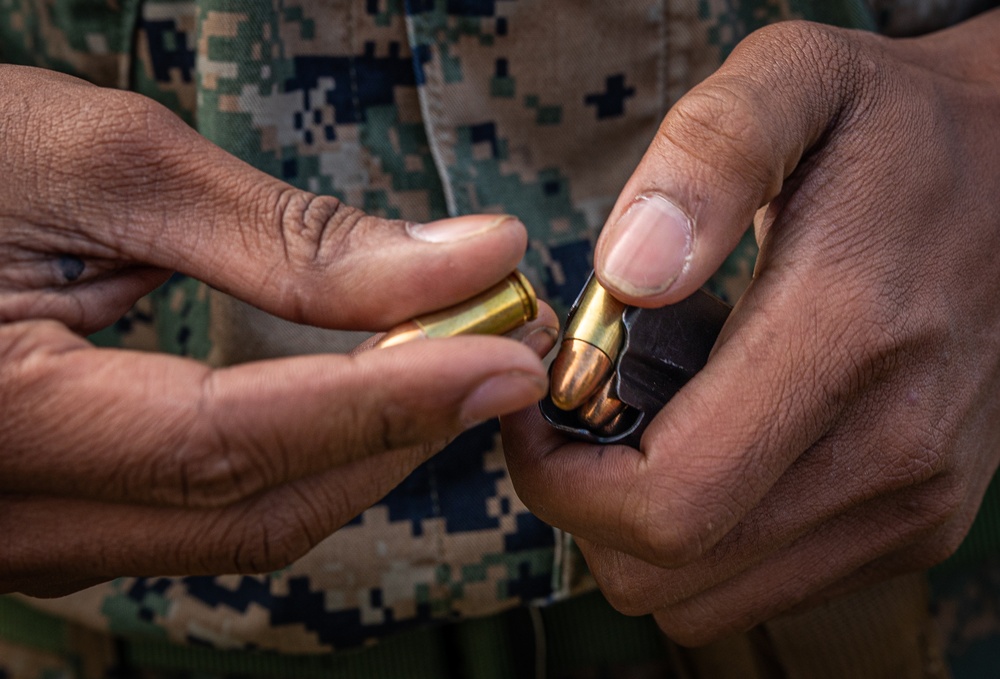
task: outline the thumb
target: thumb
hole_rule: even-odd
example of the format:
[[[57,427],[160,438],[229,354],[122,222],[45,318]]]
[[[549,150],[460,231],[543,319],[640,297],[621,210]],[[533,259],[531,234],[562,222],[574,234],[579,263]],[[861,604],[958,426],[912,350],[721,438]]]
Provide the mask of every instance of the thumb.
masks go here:
[[[349,329],[381,329],[418,314],[454,304],[493,285],[515,268],[528,241],[523,226],[511,216],[479,215],[419,224],[370,216],[329,196],[317,196],[275,179],[215,146],[162,106],[140,95],[100,88],[78,80],[31,68],[0,68],[0,90],[18,92],[18,97],[0,97],[0,125],[10,143],[0,144],[0,159],[11,172],[0,196],[15,222],[28,226],[44,224],[48,230],[31,232],[33,252],[45,246],[79,259],[75,282],[107,280],[109,271],[171,270],[193,276],[267,311],[297,322]]]
[[[162,178],[174,186],[175,203],[150,205],[149,215],[166,218],[166,231],[171,237],[157,253],[149,249],[158,266],[183,272],[268,311],[297,322],[347,329],[382,330],[410,317],[455,304],[495,284],[516,267],[526,249],[527,237],[523,224],[509,215],[471,215],[420,224],[368,215],[330,196],[315,195],[273,179],[194,134],[189,149]]]
[[[619,300],[649,308],[679,301],[705,283],[737,244],[759,208],[775,198],[805,152],[819,140],[848,99],[841,84],[845,60],[834,29],[796,21],[762,29],[744,40],[719,71],[684,96],[667,114],[653,142],[621,194],[595,249],[595,268],[598,278]]]

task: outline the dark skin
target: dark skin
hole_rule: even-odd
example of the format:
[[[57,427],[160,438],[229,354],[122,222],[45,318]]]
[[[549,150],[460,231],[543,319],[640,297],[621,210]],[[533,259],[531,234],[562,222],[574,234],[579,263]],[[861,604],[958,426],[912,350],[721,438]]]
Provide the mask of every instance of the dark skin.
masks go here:
[[[652,613],[665,633],[683,644],[704,644],[778,615],[943,560],[961,544],[1000,458],[1000,191],[1000,10],[940,33],[906,41],[803,23],[778,24],[749,36],[718,71],[673,107],[622,195],[596,247],[596,275],[621,300],[651,308],[680,300],[708,280],[752,220],[761,250],[752,284],[736,306],[707,365],[651,422],[638,449],[572,443],[546,427],[535,408],[502,419],[509,467],[519,495],[538,516],[575,535],[601,588],[618,610],[632,614]]]
[[[554,341],[557,323],[548,306],[516,338],[472,337],[416,342],[394,348],[273,360],[217,369],[180,357],[95,348],[81,336],[110,323],[176,270],[290,320],[330,328],[384,330],[411,317],[461,301],[499,281],[517,265],[526,247],[526,230],[515,218],[479,215],[420,225],[368,216],[331,198],[307,194],[257,171],[201,138],[166,109],[137,95],[102,89],[58,73],[0,65],[0,437],[0,591],[56,596],[117,576],[262,572],[285,566],[381,497],[450,438],[473,424],[536,402],[548,387],[541,360]]]

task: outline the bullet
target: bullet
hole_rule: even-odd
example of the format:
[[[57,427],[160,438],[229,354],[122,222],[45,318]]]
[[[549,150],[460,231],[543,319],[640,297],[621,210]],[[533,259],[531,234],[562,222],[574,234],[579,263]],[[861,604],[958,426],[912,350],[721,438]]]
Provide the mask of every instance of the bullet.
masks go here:
[[[474,297],[446,309],[430,313],[413,319],[393,328],[377,343],[377,347],[384,348],[423,338],[439,338],[467,334],[504,334],[536,318],[538,313],[537,299],[533,287],[521,272],[515,271],[498,284]]]
[[[623,420],[625,411],[629,407],[610,393],[614,380],[610,377],[599,390],[594,394],[576,411],[580,420],[589,430],[602,436],[610,436],[615,434]]]
[[[553,363],[550,374],[550,398],[557,407],[564,410],[574,410],[586,402],[609,378],[622,343],[623,332],[621,320],[625,305],[611,296],[592,274],[582,293],[567,327],[560,349]]]

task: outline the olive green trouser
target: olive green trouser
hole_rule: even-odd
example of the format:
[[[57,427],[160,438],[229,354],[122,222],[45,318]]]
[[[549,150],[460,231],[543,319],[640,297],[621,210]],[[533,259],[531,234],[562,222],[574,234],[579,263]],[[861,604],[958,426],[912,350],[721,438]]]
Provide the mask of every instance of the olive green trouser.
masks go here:
[[[11,656],[31,650],[62,659],[74,679],[136,678],[147,679],[313,679],[426,679],[515,679],[539,677],[550,679],[673,677],[680,679],[799,679],[936,678],[948,676],[928,613],[928,593],[925,577],[913,575],[897,579],[802,614],[783,617],[741,635],[698,649],[681,648],[664,640],[651,619],[620,616],[596,593],[543,608],[521,608],[491,617],[415,630],[386,640],[371,648],[328,655],[296,656],[241,651],[229,652],[150,641],[116,639],[40,613],[12,598],[0,598],[0,653]]]

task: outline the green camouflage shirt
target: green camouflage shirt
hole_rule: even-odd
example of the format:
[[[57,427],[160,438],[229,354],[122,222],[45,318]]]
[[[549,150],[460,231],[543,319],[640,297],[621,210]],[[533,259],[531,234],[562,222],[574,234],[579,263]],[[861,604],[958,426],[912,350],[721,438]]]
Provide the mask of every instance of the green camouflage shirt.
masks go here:
[[[614,201],[672,103],[718,66],[741,38],[762,25],[795,17],[907,34],[960,19],[984,3],[925,0],[776,0],[627,0],[590,2],[509,0],[0,0],[0,59],[68,72],[106,86],[133,89],[164,103],[211,140],[249,163],[300,188],[336,197],[376,215],[420,221],[473,212],[503,212],[520,216],[530,232],[530,246],[522,266],[545,299],[564,312],[591,270],[591,246]],[[495,423],[469,432],[414,473],[400,487],[284,571],[264,575],[175,578],[123,578],[62,599],[30,602],[89,628],[222,648],[254,648],[306,654],[354,646],[429,621],[479,616],[532,602],[550,602],[594,587],[570,539],[533,517],[516,497],[505,467]],[[94,341],[184,354],[219,365],[280,355],[347,350],[359,335],[304,327],[275,319],[189,279],[175,277]],[[714,292],[734,300],[749,280],[756,249],[748,237],[713,280]]]

